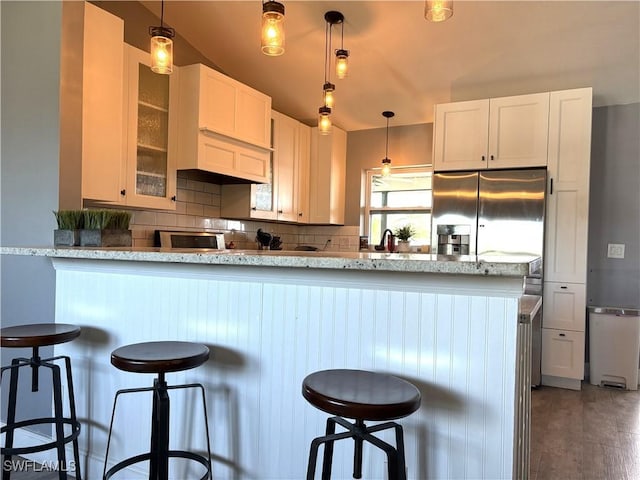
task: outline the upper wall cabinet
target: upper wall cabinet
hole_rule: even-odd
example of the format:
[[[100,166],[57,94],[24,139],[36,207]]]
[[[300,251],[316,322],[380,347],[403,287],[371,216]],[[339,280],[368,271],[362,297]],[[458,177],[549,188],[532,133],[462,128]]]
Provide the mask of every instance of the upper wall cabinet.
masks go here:
[[[312,128],[311,144],[309,187],[309,224],[328,224],[343,225],[345,216],[345,188],[347,133],[333,125],[331,135],[320,135],[317,128]]]
[[[178,169],[199,169],[260,183],[269,182],[270,161],[271,115],[271,98],[212,69],[200,64],[183,67],[180,73],[178,139],[178,150],[180,154]]]
[[[175,144],[176,118],[174,105],[177,98],[177,86],[179,69],[174,67],[174,73],[170,75],[157,74],[151,71],[149,53],[125,44],[125,106],[123,170],[122,187],[120,191],[122,196],[121,203],[142,208],[175,209],[176,189],[176,172],[174,148]]]
[[[63,2],[63,30],[61,64],[60,115],[60,187],[59,209],[77,209],[82,207],[84,199],[118,203],[120,199],[120,173],[123,142],[121,126],[123,122],[123,80],[124,58],[123,49],[124,21],[88,2]]]
[[[433,163],[435,171],[460,170],[473,170],[489,168],[511,168],[541,166],[547,165],[547,156],[549,104],[549,93],[543,93],[436,105],[435,111]]]

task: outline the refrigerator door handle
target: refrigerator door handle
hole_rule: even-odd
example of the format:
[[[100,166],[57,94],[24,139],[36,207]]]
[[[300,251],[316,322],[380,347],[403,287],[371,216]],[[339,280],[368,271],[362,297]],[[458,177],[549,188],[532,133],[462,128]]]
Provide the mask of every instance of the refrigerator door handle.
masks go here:
[[[550,190],[549,194],[552,195],[553,193],[553,178],[550,178]]]

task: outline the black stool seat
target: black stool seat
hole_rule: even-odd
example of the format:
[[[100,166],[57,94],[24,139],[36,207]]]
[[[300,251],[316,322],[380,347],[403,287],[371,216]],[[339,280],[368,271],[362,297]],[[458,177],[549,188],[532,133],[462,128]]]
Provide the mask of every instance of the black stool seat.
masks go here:
[[[305,399],[318,408],[328,413],[354,419],[381,421],[399,419],[412,413],[419,408],[421,401],[421,396],[419,391],[413,384],[392,375],[359,370],[338,370],[315,371],[304,379],[302,392]]]
[[[123,346],[113,351],[111,355],[111,363],[117,368],[121,370],[138,373],[151,373],[174,372],[186,370],[202,365],[209,359],[209,348],[205,345],[191,342],[169,341],[160,341],[156,342],[147,342]]]
[[[81,332],[81,328],[75,325],[55,323],[46,323],[42,324],[33,324],[5,327],[0,330],[0,346],[9,348],[30,347],[36,347],[47,346],[64,343],[72,340],[79,336]]]
[[[117,473],[133,465],[149,461],[149,480],[167,480],[169,473],[169,459],[175,458],[193,461],[203,466],[204,474],[199,478],[203,480],[212,478],[211,458],[207,411],[204,387],[198,383],[178,385],[167,385],[165,378],[166,373],[188,370],[203,365],[209,358],[210,354],[208,346],[199,343],[176,341],[158,341],[125,345],[113,351],[111,355],[111,363],[120,370],[137,373],[153,373],[157,375],[154,381],[153,387],[148,387],[119,390],[115,395],[107,443],[103,479],[107,480]],[[120,394],[153,391],[150,451],[145,453],[126,458],[107,470],[107,465],[117,402]],[[171,449],[169,445],[170,407],[169,390],[197,388],[201,392],[207,445],[207,456],[191,451]]]
[[[64,355],[41,359],[39,352],[40,347],[51,346],[71,341],[80,335],[82,329],[75,325],[56,323],[41,323],[0,328],[0,345],[4,348],[32,348],[31,358],[13,358],[10,366],[3,366],[0,370],[0,379],[5,371],[10,371],[10,381],[6,425],[0,428],[0,432],[5,435],[4,447],[0,449],[4,459],[2,471],[2,480],[9,480],[11,473],[11,460],[13,455],[24,455],[53,449],[57,450],[59,480],[67,480],[69,470],[75,471],[74,475],[77,480],[81,480],[78,438],[81,427],[76,415],[70,358]],[[31,392],[38,392],[40,387],[40,369],[45,369],[51,371],[54,413],[52,417],[30,418],[16,421],[17,399],[19,373],[23,367],[29,367],[31,371]],[[54,426],[55,438],[51,441],[42,444],[14,447],[14,438],[16,431],[27,427],[48,424]],[[67,382],[69,409],[70,414],[67,418],[63,412],[63,400],[61,374],[61,367],[55,362],[60,360],[64,361]],[[67,463],[65,445],[73,442],[74,462]],[[71,432],[65,433],[65,425]]]
[[[325,443],[323,459],[322,480],[328,480],[331,476],[333,444],[336,440],[350,438],[354,440],[353,478],[359,479],[362,475],[362,458],[363,442],[365,441],[383,450],[388,455],[387,471],[389,480],[406,480],[403,433],[402,426],[395,422],[390,421],[408,416],[419,408],[421,403],[421,392],[410,382],[388,374],[359,370],[337,369],[316,372],[309,375],[302,382],[302,393],[304,398],[317,408],[335,416],[327,419],[326,434],[312,441],[307,472],[307,480],[313,480],[315,475],[316,461],[319,446]],[[395,430],[396,448],[371,434],[392,428]],[[364,421],[384,421],[385,423],[369,426],[365,425]],[[336,423],[344,428],[347,432],[335,433]],[[354,419],[353,424],[341,417]]]

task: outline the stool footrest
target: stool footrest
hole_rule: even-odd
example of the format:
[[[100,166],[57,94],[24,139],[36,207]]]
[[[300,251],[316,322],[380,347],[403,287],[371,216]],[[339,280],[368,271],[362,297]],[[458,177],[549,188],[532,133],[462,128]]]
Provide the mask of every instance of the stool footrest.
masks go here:
[[[40,445],[20,447],[14,447],[8,448],[2,447],[0,450],[2,455],[18,455],[38,452],[48,450],[56,447],[61,444],[66,444],[76,440],[80,433],[81,426],[79,421],[75,421],[69,418],[63,418],[59,420],[52,417],[48,418],[40,418],[27,420],[4,426],[0,429],[0,433],[5,433],[29,426],[44,424],[55,424],[59,421],[72,427],[72,432],[61,440],[55,441]]]
[[[201,455],[192,452],[180,450],[169,450],[168,455],[169,458],[181,458],[195,461],[201,464],[205,469],[205,473],[199,480],[205,480],[211,477],[211,468],[208,459]],[[128,458],[121,461],[107,470],[103,480],[107,480],[120,471],[132,465],[151,460],[151,452],[145,453]]]

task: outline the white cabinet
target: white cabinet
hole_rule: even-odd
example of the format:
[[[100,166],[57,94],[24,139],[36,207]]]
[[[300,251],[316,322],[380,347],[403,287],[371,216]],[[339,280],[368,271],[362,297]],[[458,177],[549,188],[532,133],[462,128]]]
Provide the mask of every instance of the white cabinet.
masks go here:
[[[547,165],[547,153],[549,102],[549,93],[533,94],[436,105],[435,109],[433,162],[435,171],[460,170],[472,170],[488,168],[511,168],[541,166]]]
[[[120,201],[120,172],[123,143],[121,126],[123,122],[123,78],[124,62],[123,53],[124,21],[88,2],[63,2],[63,29],[61,71],[61,82],[60,177],[59,209],[82,209],[84,199],[116,203]]]
[[[543,293],[544,302],[543,317],[543,328],[585,332],[586,298],[586,284],[580,284],[562,283],[554,282],[544,282]]]
[[[579,383],[584,377],[584,340],[585,334],[588,218],[589,175],[591,138],[592,88],[583,88],[563,91],[551,92],[550,101],[548,173],[548,186],[546,204],[545,248],[544,261],[544,306],[543,311],[542,384],[558,386],[558,378]],[[563,361],[567,364],[561,367]]]
[[[551,376],[566,379],[574,379],[579,380],[583,378],[584,364],[585,340],[585,336],[584,332],[567,331],[543,328],[542,333],[542,345],[543,343],[541,367],[543,378],[543,383],[545,383],[545,376]]]
[[[331,224],[340,225],[344,224],[345,206],[346,147],[347,143],[347,133],[333,125],[331,135],[320,135],[317,128],[312,128],[311,143],[309,197],[309,224]]]
[[[180,153],[178,169],[198,169],[260,183],[269,181],[271,127],[270,129],[271,98],[210,68],[200,64],[181,67],[179,95],[178,148]]]
[[[272,115],[272,130],[273,140],[272,169],[269,183],[260,184],[222,185],[221,216],[229,218],[246,218],[298,222],[303,215],[299,215],[302,210],[309,210],[304,207],[305,198],[299,203],[299,194],[304,194],[308,180],[308,128],[296,120],[273,110]]]
[[[295,184],[297,203],[297,223],[309,223],[309,204],[310,168],[311,138],[311,127],[300,123],[298,125],[298,147],[297,180]]]
[[[582,283],[586,283],[587,263],[588,213],[592,102],[592,88],[585,88],[551,93],[547,209],[545,236],[544,279],[548,281]]]
[[[123,183],[121,203],[126,205],[144,208],[176,209],[176,177],[175,154],[171,149],[175,147],[175,114],[176,84],[179,72],[176,67],[171,75],[157,74],[151,71],[149,53],[125,44],[125,80],[124,111],[126,115],[124,125]]]

